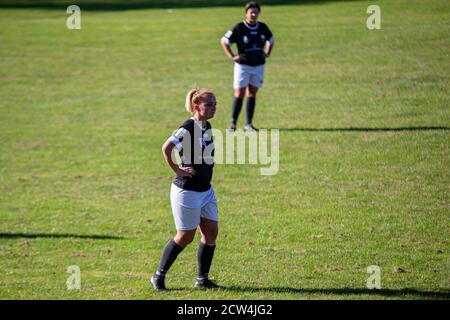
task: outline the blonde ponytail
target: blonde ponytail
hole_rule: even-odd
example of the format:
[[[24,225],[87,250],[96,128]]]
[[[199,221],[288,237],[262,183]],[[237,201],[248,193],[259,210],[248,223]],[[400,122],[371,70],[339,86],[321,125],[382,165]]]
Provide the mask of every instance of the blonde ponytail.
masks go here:
[[[199,90],[198,88],[194,88],[189,91],[186,97],[185,106],[186,110],[192,114],[194,113],[193,106],[193,96],[197,94]]]
[[[186,97],[185,106],[186,110],[192,114],[196,113],[195,112],[194,108],[194,104],[198,104],[201,103],[204,98],[205,94],[214,94],[210,91],[205,89],[194,88],[189,91]]]

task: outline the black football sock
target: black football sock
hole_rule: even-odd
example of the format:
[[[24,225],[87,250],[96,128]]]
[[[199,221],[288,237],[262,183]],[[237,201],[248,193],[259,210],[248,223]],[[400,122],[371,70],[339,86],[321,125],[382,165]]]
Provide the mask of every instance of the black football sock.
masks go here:
[[[159,276],[164,277],[167,272],[170,268],[173,263],[176,259],[178,255],[184,248],[180,246],[172,239],[172,240],[168,241],[163,251],[159,266],[157,270],[156,275]]]
[[[247,97],[246,104],[247,116],[247,120],[246,124],[251,124],[252,122],[253,117],[255,109],[256,103],[256,98],[254,97]]]
[[[238,119],[242,106],[243,102],[243,98],[238,97],[234,97],[233,103],[232,106],[232,115],[231,120],[230,120],[232,124],[236,125]]]
[[[215,245],[210,245],[204,244],[200,242],[198,247],[198,251],[197,255],[198,259],[198,278],[196,279],[201,280],[208,279],[208,275],[212,261],[214,255]]]

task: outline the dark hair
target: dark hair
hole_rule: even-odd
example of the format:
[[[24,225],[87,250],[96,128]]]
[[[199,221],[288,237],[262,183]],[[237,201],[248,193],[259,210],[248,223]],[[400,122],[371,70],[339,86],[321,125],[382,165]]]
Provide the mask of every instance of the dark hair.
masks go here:
[[[253,1],[248,2],[245,6],[245,14],[249,9],[254,8],[255,8],[259,11],[257,12],[261,12],[260,6],[257,2]]]

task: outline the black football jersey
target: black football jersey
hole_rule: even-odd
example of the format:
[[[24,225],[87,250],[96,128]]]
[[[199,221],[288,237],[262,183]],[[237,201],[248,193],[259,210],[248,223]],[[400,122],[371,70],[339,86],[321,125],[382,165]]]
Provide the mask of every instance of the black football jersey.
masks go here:
[[[265,63],[264,48],[266,41],[273,43],[273,35],[267,25],[261,22],[257,22],[253,27],[244,21],[235,25],[232,29],[225,33],[224,37],[222,38],[229,46],[233,43],[237,43],[238,52],[242,59],[239,63],[252,66],[257,66]]]
[[[210,123],[206,121],[204,128],[199,127],[202,125],[191,118],[184,122],[176,132],[170,138],[178,151],[181,159],[181,166],[191,166],[197,173],[192,177],[183,177],[177,175],[173,182],[177,186],[182,189],[201,192],[208,191],[211,186],[211,182],[214,164],[214,146]]]

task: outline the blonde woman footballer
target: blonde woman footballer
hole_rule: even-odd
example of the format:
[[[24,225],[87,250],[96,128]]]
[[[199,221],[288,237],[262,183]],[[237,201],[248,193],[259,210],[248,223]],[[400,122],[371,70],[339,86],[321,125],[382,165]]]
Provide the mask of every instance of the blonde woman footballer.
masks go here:
[[[216,99],[213,93],[204,89],[193,89],[187,93],[186,102],[186,108],[193,116],[185,121],[175,133],[164,143],[162,150],[166,162],[176,175],[171,187],[170,196],[172,210],[177,232],[174,238],[167,243],[163,251],[158,268],[151,278],[151,282],[156,290],[165,290],[165,276],[171,266],[183,249],[193,241],[198,227],[201,233],[201,240],[198,247],[198,274],[194,287],[200,288],[216,289],[220,287],[209,279],[208,276],[215,249],[215,244],[218,232],[218,208],[214,190],[211,184],[214,162],[214,145],[212,139],[211,126],[208,120],[214,117],[216,110]],[[181,166],[177,165],[171,157],[174,147],[178,151],[181,159]]]

